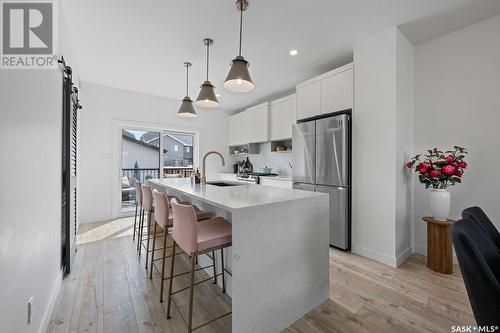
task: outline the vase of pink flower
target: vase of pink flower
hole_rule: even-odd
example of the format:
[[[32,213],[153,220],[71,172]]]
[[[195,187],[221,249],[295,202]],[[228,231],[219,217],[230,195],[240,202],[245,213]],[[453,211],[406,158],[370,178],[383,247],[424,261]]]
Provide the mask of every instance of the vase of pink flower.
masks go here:
[[[451,199],[450,194],[447,188],[461,182],[464,171],[468,167],[465,158],[468,153],[466,149],[455,145],[454,149],[444,152],[436,148],[427,151],[427,154],[421,154],[417,155],[407,162],[406,167],[418,174],[419,180],[428,190],[430,187],[430,206],[433,219],[438,220],[447,220],[449,216]]]

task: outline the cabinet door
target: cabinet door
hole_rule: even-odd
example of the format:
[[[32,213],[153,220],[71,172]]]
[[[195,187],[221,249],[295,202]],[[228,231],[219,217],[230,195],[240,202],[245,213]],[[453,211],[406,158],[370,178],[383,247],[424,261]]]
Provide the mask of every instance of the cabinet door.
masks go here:
[[[353,69],[349,69],[321,80],[321,113],[324,114],[347,109],[352,109],[353,105]]]
[[[251,137],[251,128],[250,121],[251,121],[250,117],[247,112],[248,111],[241,112],[243,113],[238,114],[238,130],[239,128],[238,144],[242,145],[243,144],[248,144],[250,141]]]
[[[244,139],[244,135],[242,132],[242,113],[240,113],[229,117],[229,145],[233,146],[242,144]]]
[[[269,131],[268,127],[269,119],[268,104],[267,102],[248,109],[244,112],[245,116],[245,121],[241,124],[247,134],[246,136],[247,140],[245,143],[255,143],[264,142],[268,141],[269,137]]]
[[[228,142],[229,146],[232,146],[237,144],[237,139],[236,134],[237,136],[236,121],[235,116],[230,116],[228,119]]]
[[[270,140],[277,140],[281,139],[281,133],[282,111],[282,104],[285,104],[283,103],[275,103],[270,105]]]
[[[281,103],[281,110],[280,118],[281,116],[280,129],[280,139],[288,139],[292,138],[292,128],[296,121],[296,98],[292,98]]]
[[[315,116],[320,114],[321,106],[320,102],[321,94],[321,85],[320,81],[317,81],[305,86],[297,87],[296,91],[297,107],[296,117],[298,120]]]

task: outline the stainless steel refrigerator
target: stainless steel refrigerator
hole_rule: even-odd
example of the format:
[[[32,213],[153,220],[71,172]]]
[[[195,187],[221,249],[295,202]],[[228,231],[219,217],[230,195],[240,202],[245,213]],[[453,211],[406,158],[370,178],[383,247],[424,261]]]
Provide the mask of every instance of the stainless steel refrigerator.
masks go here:
[[[351,208],[351,117],[349,113],[303,122],[294,125],[292,142],[293,150],[293,188],[328,193],[330,197],[330,245],[346,250],[350,250],[351,242],[351,216],[350,212]]]

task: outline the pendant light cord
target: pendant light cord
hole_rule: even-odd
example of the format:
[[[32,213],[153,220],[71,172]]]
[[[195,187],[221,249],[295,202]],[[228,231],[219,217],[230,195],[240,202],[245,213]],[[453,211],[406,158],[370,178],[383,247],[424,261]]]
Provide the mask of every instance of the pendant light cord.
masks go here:
[[[242,40],[242,28],[243,10],[243,3],[241,3],[240,6],[240,27],[239,44],[239,56],[241,56]]]
[[[188,90],[189,84],[189,75],[188,77],[189,66],[186,66],[186,96],[189,96]]]
[[[207,67],[206,72],[207,72],[206,76],[206,80],[208,81],[209,73],[209,49],[210,45],[211,44],[207,43]]]

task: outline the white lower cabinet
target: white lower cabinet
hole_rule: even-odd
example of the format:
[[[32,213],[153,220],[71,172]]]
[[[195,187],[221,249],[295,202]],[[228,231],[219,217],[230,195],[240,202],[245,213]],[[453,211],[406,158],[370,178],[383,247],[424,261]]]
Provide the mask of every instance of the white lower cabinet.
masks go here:
[[[260,186],[261,185],[284,188],[292,189],[293,184],[291,180],[283,179],[275,179],[263,177],[259,177],[260,182]]]

